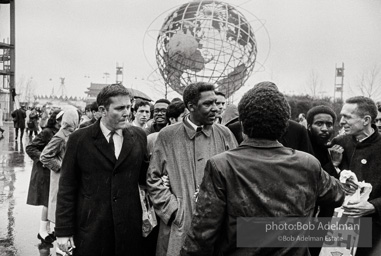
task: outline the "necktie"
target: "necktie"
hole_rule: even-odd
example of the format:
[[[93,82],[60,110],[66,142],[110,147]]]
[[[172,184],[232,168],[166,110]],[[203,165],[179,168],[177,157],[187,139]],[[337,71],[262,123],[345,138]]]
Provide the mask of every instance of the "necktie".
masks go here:
[[[198,126],[196,130],[196,134],[197,133],[202,131],[202,126]]]
[[[109,142],[108,142],[111,148],[112,148],[112,151],[115,155],[115,147],[114,143],[113,136],[115,133],[116,132],[110,132],[110,135]]]

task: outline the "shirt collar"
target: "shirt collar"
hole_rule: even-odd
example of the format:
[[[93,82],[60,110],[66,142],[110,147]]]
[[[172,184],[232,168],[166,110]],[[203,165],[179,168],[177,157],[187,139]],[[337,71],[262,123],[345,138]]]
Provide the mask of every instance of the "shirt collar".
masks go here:
[[[102,122],[101,120],[100,123],[100,127],[102,132],[106,139],[110,134],[111,132],[112,131],[108,129]],[[115,134],[120,135],[118,136],[122,136],[122,129],[119,129],[115,131]]]
[[[189,115],[183,119],[183,123],[185,128],[185,130],[189,138],[192,139],[196,136],[196,133],[197,125],[196,125],[190,121],[189,116]],[[206,136],[208,137],[211,135],[212,129],[212,125],[206,125],[201,127],[203,127],[203,128],[201,132]]]
[[[360,140],[357,140],[359,143],[365,140],[371,136],[371,134],[372,136],[375,131],[372,127],[371,133],[364,138]]]
[[[196,132],[198,126],[195,124],[190,120],[190,116],[189,115],[186,117],[188,120],[188,121],[191,126],[192,128],[193,126],[193,128]],[[203,125],[200,126],[203,127]]]
[[[276,140],[259,139],[251,138],[247,138],[239,145],[246,145],[261,148],[271,148],[284,147],[281,143]]]
[[[132,126],[138,127],[139,126],[135,123],[136,119],[135,119],[131,122]]]

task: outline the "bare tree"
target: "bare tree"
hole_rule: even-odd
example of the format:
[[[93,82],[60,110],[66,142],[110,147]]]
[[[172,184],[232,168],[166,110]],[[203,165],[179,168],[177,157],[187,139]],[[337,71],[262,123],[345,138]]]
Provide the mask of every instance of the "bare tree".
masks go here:
[[[380,73],[381,71],[379,65],[375,64],[371,69],[362,73],[356,84],[356,90],[360,92],[362,96],[364,96],[377,100],[381,98],[381,78]]]
[[[163,95],[165,99],[168,99],[168,94],[172,93],[174,91],[167,82],[162,79],[157,70],[155,70],[148,76],[147,81],[149,81],[151,85],[151,86],[155,91],[161,95]]]
[[[316,97],[318,92],[318,88],[321,84],[320,79],[318,74],[315,70],[311,70],[310,74],[309,75],[308,81],[306,86],[309,93],[311,93],[310,95],[314,98]]]
[[[172,90],[168,83],[164,82],[165,83],[158,82],[160,83],[154,83],[152,87],[155,91],[161,95],[163,95],[165,99],[168,99],[169,95],[169,94],[174,92],[174,90]]]
[[[22,76],[17,84],[17,89],[16,91],[20,102],[24,102],[31,103],[34,101],[35,88],[36,89],[35,85],[33,81],[33,77],[30,77],[27,81],[24,76]]]

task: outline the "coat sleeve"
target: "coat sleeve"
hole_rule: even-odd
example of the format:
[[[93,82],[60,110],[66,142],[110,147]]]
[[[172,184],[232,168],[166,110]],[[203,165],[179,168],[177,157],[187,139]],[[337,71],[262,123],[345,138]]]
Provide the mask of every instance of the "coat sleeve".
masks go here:
[[[233,149],[237,147],[238,145],[237,141],[234,135],[230,129],[224,126],[220,125],[217,124],[216,130],[219,135],[221,140],[225,145],[225,151]]]
[[[167,160],[166,159],[164,141],[165,139],[160,132],[158,138],[155,144],[152,156],[149,167],[147,173],[147,186],[149,194],[154,206],[156,212],[166,225],[169,221],[172,215],[178,208],[177,198],[176,197],[167,186],[165,186],[161,178],[162,176],[167,174],[166,169]]]
[[[338,179],[339,179],[339,175],[340,176],[338,172],[334,166],[332,162],[332,159],[330,158],[330,161],[323,166],[322,167],[328,174]],[[330,155],[328,156],[330,157]]]
[[[312,155],[314,155],[314,152],[311,144],[310,137],[309,139],[307,128],[306,130],[303,126],[299,128],[300,130],[300,134],[299,146],[298,150],[299,150],[303,151]]]
[[[223,221],[226,214],[226,183],[224,178],[218,171],[212,160],[208,160],[205,169],[204,177],[200,187],[195,213],[192,219],[191,227],[188,233],[181,251],[181,255],[213,255],[216,241],[218,240]]]
[[[77,163],[77,147],[79,143],[78,138],[74,138],[70,135],[69,137],[66,150],[65,155],[62,162],[62,166],[58,192],[57,197],[56,220],[56,225],[55,230],[57,237],[67,237],[71,236],[75,234],[76,213],[76,209],[78,197],[78,190],[80,178],[80,172]]]
[[[379,198],[375,198],[371,200],[369,200],[369,204],[370,203],[374,206],[376,211],[375,215],[376,215],[379,221],[381,221],[381,197],[377,197]]]
[[[30,158],[34,161],[38,161],[40,160],[40,156],[44,147],[48,144],[52,137],[49,131],[45,130],[42,130],[33,140],[26,148],[26,152]]]
[[[341,183],[335,178],[331,176],[325,171],[324,171],[321,167],[318,175],[317,188],[317,193],[318,197],[317,202],[320,205],[326,205],[334,207],[338,207],[341,206],[344,200],[345,194],[342,187]]]
[[[147,137],[144,131],[140,129],[139,131],[141,139],[141,145],[142,149],[143,159],[140,170],[139,177],[139,184],[145,186],[146,186],[146,182],[147,172],[149,164],[149,156],[147,150]]]
[[[59,172],[61,168],[62,163],[62,159],[58,157],[63,147],[65,142],[62,138],[55,136],[50,140],[50,141],[46,147],[45,147],[40,156],[40,160],[43,165],[47,168],[55,172]]]
[[[236,148],[238,145],[236,138],[233,133],[229,130],[228,129],[229,134],[228,138],[228,142],[229,148],[226,150],[230,150]]]
[[[239,121],[235,121],[237,122],[231,123],[226,125],[233,134],[238,144],[240,144],[243,140],[243,136],[242,129],[241,125]]]

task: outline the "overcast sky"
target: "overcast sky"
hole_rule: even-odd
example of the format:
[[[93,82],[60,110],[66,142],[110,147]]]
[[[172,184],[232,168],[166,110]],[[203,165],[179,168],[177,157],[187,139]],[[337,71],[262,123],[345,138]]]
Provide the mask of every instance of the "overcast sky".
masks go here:
[[[57,92],[60,82],[60,77],[65,77],[67,95],[82,96],[91,83],[106,83],[105,72],[109,73],[108,83],[115,81],[115,72],[116,62],[124,66],[124,85],[147,92],[154,100],[163,97],[161,85],[156,79],[155,47],[157,34],[166,16],[177,7],[188,1],[162,0],[141,0],[137,1],[121,0],[106,1],[94,0],[21,0],[16,2],[16,84],[31,78],[38,94],[50,94],[53,84]],[[276,83],[281,91],[290,94],[310,93],[307,85],[311,83],[311,71],[318,79],[319,86],[317,94],[327,96],[333,96],[335,65],[345,64],[344,97],[357,95],[356,86],[361,76],[377,65],[381,68],[381,1],[375,0],[228,0],[231,4],[244,14],[254,28],[258,47],[258,56],[254,72],[244,87],[239,90],[234,97],[235,102],[255,83],[265,80],[270,80]],[[7,20],[9,9],[8,5],[0,5],[0,41],[9,36]],[[169,94],[170,99],[177,95]]]

